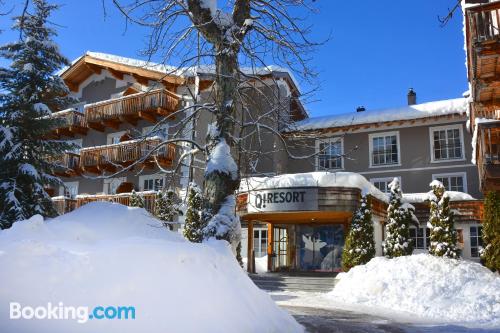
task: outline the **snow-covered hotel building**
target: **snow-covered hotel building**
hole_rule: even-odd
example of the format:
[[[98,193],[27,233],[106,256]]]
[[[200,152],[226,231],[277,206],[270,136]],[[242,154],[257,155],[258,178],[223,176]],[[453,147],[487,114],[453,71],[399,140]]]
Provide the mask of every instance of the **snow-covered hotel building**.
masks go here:
[[[248,168],[249,161],[241,164],[242,180],[237,209],[243,224],[242,246],[244,256],[266,257],[269,271],[338,271],[345,234],[361,194],[366,193],[371,196],[378,256],[382,254],[383,226],[387,204],[388,183],[395,177],[399,178],[406,200],[415,206],[421,227],[411,229],[417,250],[424,251],[428,244],[426,224],[428,207],[424,201],[430,182],[435,179],[442,181],[451,194],[463,258],[478,258],[482,204],[477,167],[472,164],[472,134],[466,129],[468,99],[463,98],[419,104],[413,91],[408,92],[408,105],[399,108],[380,110],[366,110],[362,108],[343,114],[326,117],[309,118],[298,98],[300,94],[293,78],[286,70],[270,69],[258,73],[262,79],[277,82],[276,88],[286,101],[284,110],[295,125],[282,133],[294,155],[311,155],[306,159],[294,160],[280,148],[278,139],[266,139],[261,149],[272,152],[269,157]],[[167,67],[111,55],[88,52],[59,73],[79,103],[71,109],[58,112],[53,115],[64,120],[63,125],[52,132],[54,137],[70,140],[81,148],[66,154],[56,174],[63,178],[65,187],[49,189],[60,213],[64,213],[92,201],[112,201],[128,204],[132,189],[143,193],[147,209],[152,209],[154,192],[166,187],[174,188],[182,194],[190,181],[202,184],[204,161],[195,157],[176,169],[183,146],[171,144],[151,153],[158,142],[180,130],[179,125],[185,116],[175,112],[193,102],[193,96],[208,101],[212,78],[211,73],[193,70],[179,74]],[[183,123],[183,131],[199,141],[204,141],[211,118],[200,116],[188,124]],[[152,128],[162,119],[168,120],[151,134]],[[119,170],[132,165],[130,169],[110,177]],[[281,131],[279,124],[271,124]]]

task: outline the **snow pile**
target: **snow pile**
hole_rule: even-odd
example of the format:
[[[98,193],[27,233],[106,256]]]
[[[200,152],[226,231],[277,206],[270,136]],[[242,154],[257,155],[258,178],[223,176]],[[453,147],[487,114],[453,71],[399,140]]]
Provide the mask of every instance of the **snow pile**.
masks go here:
[[[270,177],[251,177],[242,179],[239,191],[244,192],[255,190],[280,188],[299,187],[334,187],[359,188],[363,195],[369,194],[384,202],[388,202],[388,196],[379,190],[365,178],[359,174],[351,172],[321,172],[300,173],[294,174],[286,174]]]
[[[403,193],[403,200],[404,202],[415,203],[420,203],[424,202],[429,199],[429,192],[425,193]],[[467,193],[455,191],[446,191],[447,195],[450,199],[450,201],[472,201],[477,200]]]
[[[432,256],[428,254],[420,254],[389,259],[382,257],[376,257],[366,264],[354,267],[347,273],[339,274],[339,281],[332,292],[327,295],[332,300],[363,306],[385,309],[405,313],[439,322],[455,322],[483,324],[496,326],[500,324],[500,277],[479,264],[463,260],[447,259]]]
[[[372,110],[360,112],[310,118],[296,123],[291,130],[309,130],[348,126],[363,124],[386,122],[393,121],[419,119],[453,114],[464,115],[466,114],[468,103],[466,98],[458,98],[456,99],[444,100],[388,109]]]
[[[200,244],[187,242],[178,234],[167,230],[143,209],[126,207],[118,204],[100,202],[88,204],[69,214],[44,222],[40,216],[35,216],[28,220],[16,223],[12,228],[0,232],[0,320],[2,332],[231,332],[300,332],[304,331],[291,316],[277,307],[268,295],[258,289],[240,268],[225,242],[217,241]],[[85,306],[90,310],[97,306],[134,306],[136,311],[134,320],[91,319],[82,324],[74,320],[23,319],[9,320],[9,302],[18,302],[23,306],[40,307],[50,303],[76,307]]]
[[[231,155],[231,151],[229,146],[226,142],[226,140],[222,138],[214,147],[207,162],[205,174],[209,174],[216,171],[230,175],[233,180],[236,180],[238,177],[237,166],[234,160]]]

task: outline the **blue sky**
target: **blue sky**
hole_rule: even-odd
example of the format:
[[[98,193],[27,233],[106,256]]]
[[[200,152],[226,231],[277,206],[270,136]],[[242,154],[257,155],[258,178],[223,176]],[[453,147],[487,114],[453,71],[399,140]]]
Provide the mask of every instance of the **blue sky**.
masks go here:
[[[354,111],[357,106],[363,105],[368,109],[373,109],[405,105],[408,87],[414,87],[419,102],[460,97],[467,88],[461,17],[460,10],[444,28],[440,27],[437,16],[446,14],[449,7],[453,7],[457,0],[439,0],[400,1],[378,0],[353,1],[317,0],[319,13],[309,18],[308,23],[313,25],[312,39],[323,40],[331,33],[331,38],[326,45],[321,46],[313,56],[312,64],[319,73],[317,84],[319,88],[308,100],[316,100],[306,105],[312,116],[317,116]],[[58,42],[64,55],[73,60],[87,50],[104,52],[131,57],[138,57],[138,52],[145,46],[147,30],[130,25],[125,32],[124,20],[108,0],[106,17],[104,17],[101,0],[57,0],[64,6],[53,16],[52,21],[60,25]],[[0,36],[0,45],[13,40],[18,35],[8,31],[11,22],[2,17],[0,21],[0,29],[5,30]],[[15,5],[18,0],[7,0],[7,6]],[[303,82],[302,88],[307,91],[310,87]],[[16,5],[15,12],[21,9],[20,5]]]

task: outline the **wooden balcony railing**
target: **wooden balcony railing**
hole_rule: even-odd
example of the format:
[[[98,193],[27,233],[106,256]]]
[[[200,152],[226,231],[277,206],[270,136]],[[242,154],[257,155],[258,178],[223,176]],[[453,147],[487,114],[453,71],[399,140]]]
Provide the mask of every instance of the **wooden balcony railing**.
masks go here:
[[[175,155],[175,145],[171,144],[165,145],[158,149],[152,152],[162,141],[158,138],[148,138],[150,139],[127,141],[117,144],[96,147],[84,148],[80,150],[80,166],[81,170],[94,173],[99,173],[103,171],[116,171],[118,166],[127,166],[137,161],[142,160],[142,164],[154,163],[155,159],[161,165],[167,167],[172,166]]]
[[[480,124],[477,130],[478,135],[477,140],[477,162],[480,180],[482,189],[486,191],[491,190],[500,190],[500,122],[495,122],[493,123],[484,123]]]
[[[54,134],[59,137],[62,136],[74,137],[75,134],[79,134],[86,135],[88,128],[85,121],[84,115],[80,112],[73,108],[66,110],[62,111],[53,113],[52,116],[55,119],[60,120],[59,125],[53,131]]]
[[[61,196],[57,197],[53,197],[52,200],[54,207],[59,215],[62,215],[71,211],[72,211],[77,208],[77,200]]]
[[[130,204],[131,193],[121,193],[123,194],[107,195],[81,195],[77,196],[76,208],[80,207],[88,203],[93,202],[101,201],[110,202],[114,202],[129,206]],[[147,192],[135,192],[143,198],[145,206],[144,208],[151,213],[155,212],[154,211],[155,205],[155,200],[156,192],[149,191]]]
[[[471,110],[470,120],[471,120],[472,131],[474,131],[475,119],[482,118],[496,120],[500,120],[500,105],[490,103],[488,104],[473,103]]]
[[[500,38],[500,2],[494,2],[484,5],[467,8],[468,24],[470,31],[470,35],[473,39],[474,42],[481,42],[493,40]]]
[[[105,126],[116,128],[120,122],[126,121],[134,124],[139,119],[144,119],[152,122],[156,122],[156,115],[167,116],[176,110],[178,106],[179,100],[178,96],[167,90],[163,89],[156,89],[146,92],[133,94],[119,98],[113,99],[92,104],[85,105],[85,119],[89,126],[97,130],[103,130]]]
[[[67,152],[58,158],[48,158],[47,160],[55,165],[54,174],[61,177],[70,177],[75,176],[80,174],[80,169],[79,165],[80,155],[76,153],[71,152]]]

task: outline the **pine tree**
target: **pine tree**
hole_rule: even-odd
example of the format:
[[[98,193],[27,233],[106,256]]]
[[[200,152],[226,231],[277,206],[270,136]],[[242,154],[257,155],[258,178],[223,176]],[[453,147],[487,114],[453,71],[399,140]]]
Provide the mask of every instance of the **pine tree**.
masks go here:
[[[132,190],[132,194],[131,195],[129,204],[131,207],[135,207],[144,208],[145,206],[144,200],[142,196],[138,195],[135,191],[136,190]]]
[[[155,216],[162,221],[164,226],[173,231],[173,223],[179,215],[183,214],[176,202],[176,195],[172,190],[168,190],[165,194],[161,192],[158,192],[155,198]]]
[[[362,195],[359,206],[353,217],[351,225],[347,236],[342,255],[342,264],[344,271],[346,271],[355,266],[365,264],[372,259],[375,255],[374,229],[372,219],[371,207],[369,202],[365,196]]]
[[[186,214],[185,219],[185,223],[183,233],[185,238],[192,242],[202,242],[203,238],[203,228],[204,226],[201,218],[202,200],[202,194],[200,189],[196,184],[192,183],[189,187],[189,193],[188,197]]]
[[[397,257],[407,255],[411,255],[413,251],[413,243],[410,237],[409,230],[413,215],[408,205],[403,205],[402,200],[402,195],[398,178],[396,178],[389,184],[390,190],[390,194],[387,221],[385,227],[386,238],[383,245],[385,255],[389,258]]]
[[[454,227],[453,218],[453,214],[449,206],[449,202],[450,200],[442,183],[436,180],[434,180],[430,185],[432,190],[429,192],[430,212],[428,226],[430,230],[430,242],[429,253],[435,256],[439,256],[453,258],[459,258],[459,251],[456,246],[457,238],[457,233]]]
[[[484,204],[484,215],[482,231],[483,249],[481,252],[481,258],[484,265],[493,271],[500,271],[500,192],[490,191],[492,192],[487,193]]]
[[[21,17],[15,17],[14,30],[18,31],[21,38],[17,41],[0,47],[0,57],[10,60],[10,68],[0,68],[0,163],[2,167],[0,171],[0,228],[8,228],[16,221],[26,219],[37,213],[47,218],[57,214],[52,202],[44,188],[50,185],[55,186],[62,184],[60,180],[52,175],[56,159],[74,146],[55,140],[46,140],[50,131],[58,125],[59,121],[49,116],[51,112],[64,109],[75,102],[69,95],[69,91],[61,78],[54,74],[60,68],[69,64],[68,60],[59,53],[59,49],[52,39],[57,33],[46,24],[51,13],[58,6],[49,4],[44,0],[32,0],[34,11],[31,15],[31,8]]]

